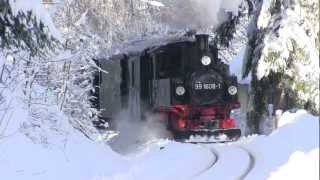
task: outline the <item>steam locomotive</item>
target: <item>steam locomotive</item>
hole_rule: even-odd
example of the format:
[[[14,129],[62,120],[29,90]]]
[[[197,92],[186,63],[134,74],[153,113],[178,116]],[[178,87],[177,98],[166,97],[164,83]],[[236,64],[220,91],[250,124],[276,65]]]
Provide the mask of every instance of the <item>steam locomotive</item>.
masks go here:
[[[108,73],[101,72],[95,77],[97,103],[96,107],[102,110],[101,119],[111,119],[111,124],[114,117],[124,109],[128,110],[132,118],[144,119],[146,113],[155,113],[161,116],[161,120],[172,133],[176,139],[187,138],[191,135],[209,135],[218,136],[222,133],[231,139],[238,139],[241,134],[240,129],[236,128],[236,120],[230,117],[230,113],[232,110],[240,107],[237,96],[238,85],[236,76],[230,75],[229,70],[229,66],[218,59],[218,51],[215,45],[209,44],[209,36],[205,34],[195,35],[194,41],[183,41],[171,43],[161,46],[148,48],[138,53],[116,55],[107,60],[103,59],[97,61],[98,65]]]

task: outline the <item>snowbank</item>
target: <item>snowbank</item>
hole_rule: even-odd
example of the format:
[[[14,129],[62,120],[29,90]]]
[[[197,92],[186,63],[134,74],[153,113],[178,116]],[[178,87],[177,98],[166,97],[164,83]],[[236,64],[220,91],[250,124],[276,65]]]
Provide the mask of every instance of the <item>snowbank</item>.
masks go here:
[[[303,110],[301,110],[294,113],[286,112],[280,120],[281,127],[270,135],[268,136],[260,136],[243,140],[240,144],[245,145],[255,156],[255,165],[252,171],[247,178],[248,180],[261,179],[304,179],[315,180],[319,179],[319,117],[312,116]]]
[[[39,144],[35,144],[24,136],[23,134],[17,133],[17,134],[6,138],[0,141],[0,149],[1,153],[0,158],[0,176],[5,179],[16,180],[26,179],[35,180],[41,180],[45,179],[48,180],[67,179],[88,180],[97,177],[106,176],[122,170],[126,168],[124,160],[114,153],[107,147],[101,146],[93,143],[77,134],[69,136],[63,147],[55,146],[44,147]]]
[[[135,179],[144,180],[180,180],[193,179],[198,173],[207,168],[211,161],[215,161],[215,158],[209,150],[198,145],[188,144],[184,144],[173,142],[157,143],[153,145],[145,152],[137,157],[132,157],[130,161],[132,165],[129,171],[123,174],[117,174],[111,177],[106,177],[103,179],[110,180],[137,180]]]
[[[253,136],[246,138],[234,143],[207,145],[200,145],[184,144],[168,141],[165,143],[155,144],[145,153],[140,154],[138,158],[131,158],[132,165],[129,171],[124,174],[117,174],[113,176],[104,179],[121,180],[146,179],[164,179],[168,180],[185,179],[193,179],[208,180],[212,179],[231,180],[242,178],[250,180],[263,179],[279,180],[286,179],[298,180],[302,179],[315,180],[319,179],[319,122],[318,118],[309,114],[304,110],[300,110],[295,113],[285,112],[280,121],[281,127],[269,136]],[[211,162],[215,160],[211,151],[215,151],[218,160],[212,168],[206,169]],[[250,164],[252,169],[246,173]],[[161,151],[160,147],[165,147]]]
[[[1,108],[0,115],[2,118],[0,121],[0,175],[1,179],[19,180],[23,179],[34,180],[50,180],[65,179],[88,180],[96,177],[107,176],[126,169],[127,165],[127,161],[122,157],[114,152],[107,146],[98,144],[86,138],[83,134],[72,128],[65,116],[59,112],[57,108],[48,108],[48,111],[52,111],[55,116],[56,121],[42,118],[42,122],[33,122],[29,110],[21,100],[20,96],[17,92],[13,93],[5,90],[2,95],[5,95],[5,102],[1,102]],[[42,115],[50,114],[50,112],[44,112]],[[3,111],[4,107],[9,110]]]

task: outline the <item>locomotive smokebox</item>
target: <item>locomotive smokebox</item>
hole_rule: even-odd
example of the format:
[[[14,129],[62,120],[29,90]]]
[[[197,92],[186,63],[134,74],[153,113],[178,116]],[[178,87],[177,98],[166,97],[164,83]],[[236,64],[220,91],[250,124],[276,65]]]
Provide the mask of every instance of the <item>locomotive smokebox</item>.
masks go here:
[[[196,44],[202,52],[206,52],[209,51],[209,35],[205,34],[199,34],[195,36],[196,38]]]

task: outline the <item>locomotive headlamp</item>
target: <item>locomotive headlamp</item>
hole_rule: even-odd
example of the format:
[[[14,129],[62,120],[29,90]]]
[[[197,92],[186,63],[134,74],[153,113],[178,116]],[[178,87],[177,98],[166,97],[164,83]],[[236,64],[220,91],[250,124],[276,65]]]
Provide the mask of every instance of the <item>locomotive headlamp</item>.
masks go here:
[[[231,95],[235,95],[237,92],[237,87],[235,86],[230,86],[228,89],[228,93]]]
[[[180,96],[184,95],[186,91],[184,87],[183,86],[180,86],[176,87],[176,94]]]
[[[203,56],[201,59],[201,63],[205,66],[212,64],[211,63],[211,58],[208,56]]]

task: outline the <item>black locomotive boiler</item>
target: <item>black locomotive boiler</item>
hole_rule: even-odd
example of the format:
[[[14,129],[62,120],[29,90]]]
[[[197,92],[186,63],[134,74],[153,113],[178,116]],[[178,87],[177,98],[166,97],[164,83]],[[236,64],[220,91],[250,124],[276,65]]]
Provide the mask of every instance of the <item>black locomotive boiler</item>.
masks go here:
[[[241,133],[240,129],[236,128],[236,120],[230,117],[231,110],[240,107],[237,96],[237,77],[229,74],[229,66],[218,59],[218,51],[215,45],[209,45],[208,35],[203,34],[196,36],[194,41],[188,41],[176,42],[161,46],[148,48],[141,52],[133,54],[123,54],[114,56],[107,60],[101,60],[98,62],[100,67],[109,73],[100,72],[97,76],[95,82],[99,85],[96,94],[98,100],[97,107],[103,110],[101,117],[103,119],[112,119],[123,110],[128,110],[132,118],[139,118],[143,119],[145,114],[150,112],[154,113],[161,114],[161,118],[176,138],[187,137],[193,134],[198,135],[216,135],[225,134],[231,139],[236,139],[240,137]]]

